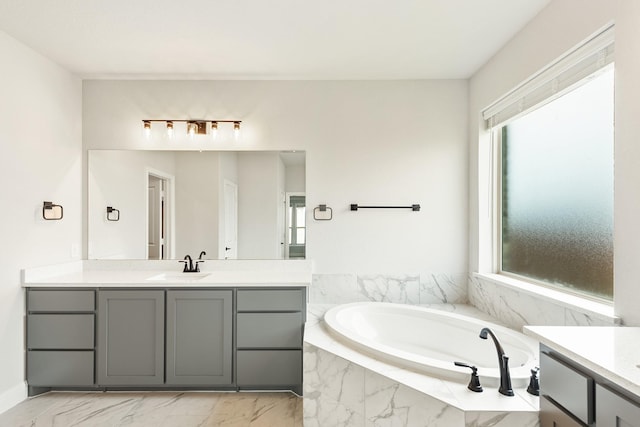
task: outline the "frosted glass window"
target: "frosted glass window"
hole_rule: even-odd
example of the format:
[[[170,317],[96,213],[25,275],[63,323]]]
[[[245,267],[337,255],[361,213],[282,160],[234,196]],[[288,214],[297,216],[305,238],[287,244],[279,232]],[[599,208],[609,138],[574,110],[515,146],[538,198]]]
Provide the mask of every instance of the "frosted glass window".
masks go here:
[[[501,200],[502,258],[501,270],[612,300],[613,290],[613,144],[614,130],[613,92],[614,78],[612,68],[563,96],[502,127],[502,196]]]

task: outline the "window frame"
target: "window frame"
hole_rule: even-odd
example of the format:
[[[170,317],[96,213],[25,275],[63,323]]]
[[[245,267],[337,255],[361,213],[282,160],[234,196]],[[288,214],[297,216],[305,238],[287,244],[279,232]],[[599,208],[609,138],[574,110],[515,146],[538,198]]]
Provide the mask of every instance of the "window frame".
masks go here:
[[[483,201],[479,203],[478,220],[478,270],[477,275],[510,286],[514,286],[535,294],[557,293],[552,299],[571,299],[589,304],[593,302],[603,307],[612,307],[615,294],[608,298],[586,293],[575,289],[502,270],[502,127],[514,120],[558,98],[571,91],[595,73],[615,62],[615,23],[611,21],[526,79],[482,110],[479,118],[482,125],[479,136],[480,144],[487,144],[479,150],[479,165],[484,171],[479,176],[480,180],[479,195],[484,194]]]
[[[491,189],[490,193],[491,201],[491,225],[492,229],[491,236],[491,255],[492,271],[496,274],[509,278],[535,285],[606,305],[613,305],[613,293],[611,299],[592,294],[561,285],[548,282],[508,271],[503,270],[502,266],[503,256],[502,244],[503,232],[503,216],[502,211],[503,199],[502,158],[503,136],[503,128],[512,121],[536,109],[532,108],[524,112],[516,117],[490,129],[490,157]],[[588,83],[589,78],[584,78],[583,83]],[[568,90],[564,94],[572,91]],[[556,98],[548,102],[553,102]]]

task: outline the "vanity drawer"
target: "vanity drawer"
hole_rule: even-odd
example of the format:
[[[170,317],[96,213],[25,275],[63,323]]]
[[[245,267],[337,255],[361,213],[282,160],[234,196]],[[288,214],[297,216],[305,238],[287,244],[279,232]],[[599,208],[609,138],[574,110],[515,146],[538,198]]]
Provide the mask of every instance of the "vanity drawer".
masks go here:
[[[29,312],[43,311],[44,312],[58,312],[81,311],[95,311],[95,291],[91,290],[28,290],[27,308]]]
[[[573,414],[581,421],[586,424],[591,424],[594,420],[594,380],[588,376],[561,361],[546,353],[540,353],[540,369],[541,375],[540,379],[541,395],[550,398],[569,412]]]
[[[30,386],[90,386],[94,384],[94,351],[28,351],[27,358],[27,381]]]
[[[27,349],[94,349],[94,314],[29,314],[27,320]]]
[[[303,309],[305,301],[304,291],[301,289],[266,289],[262,290],[238,290],[237,295],[237,311],[299,311]]]
[[[540,427],[582,427],[583,424],[573,419],[573,417],[565,412],[560,408],[546,398],[544,397],[540,397]]]
[[[238,386],[247,386],[251,387],[256,386],[268,387],[291,386],[302,384],[302,350],[238,350],[237,355],[237,382]]]
[[[302,344],[302,327],[303,321],[301,312],[293,313],[237,313],[237,346],[248,348],[301,348]]]

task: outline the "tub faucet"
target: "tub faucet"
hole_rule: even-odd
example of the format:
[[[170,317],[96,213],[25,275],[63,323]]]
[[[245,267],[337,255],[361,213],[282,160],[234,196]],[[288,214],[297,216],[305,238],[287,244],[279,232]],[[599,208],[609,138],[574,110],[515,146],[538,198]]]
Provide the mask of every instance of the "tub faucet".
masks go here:
[[[514,396],[514,393],[512,389],[508,363],[509,358],[505,354],[501,345],[494,334],[490,329],[485,327],[481,331],[479,337],[486,340],[488,335],[490,335],[494,342],[498,357],[498,363],[500,375],[500,382],[499,393],[508,396]]]

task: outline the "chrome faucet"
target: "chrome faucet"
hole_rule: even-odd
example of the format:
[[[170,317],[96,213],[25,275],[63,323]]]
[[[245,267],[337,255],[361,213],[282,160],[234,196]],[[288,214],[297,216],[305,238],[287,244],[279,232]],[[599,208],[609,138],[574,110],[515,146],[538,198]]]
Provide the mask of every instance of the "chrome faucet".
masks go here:
[[[494,334],[490,329],[485,327],[480,332],[479,338],[487,340],[487,335],[490,335],[494,342],[497,352],[500,375],[500,380],[499,393],[508,396],[514,396],[514,393],[512,389],[508,363],[509,358],[505,354],[501,345]]]

